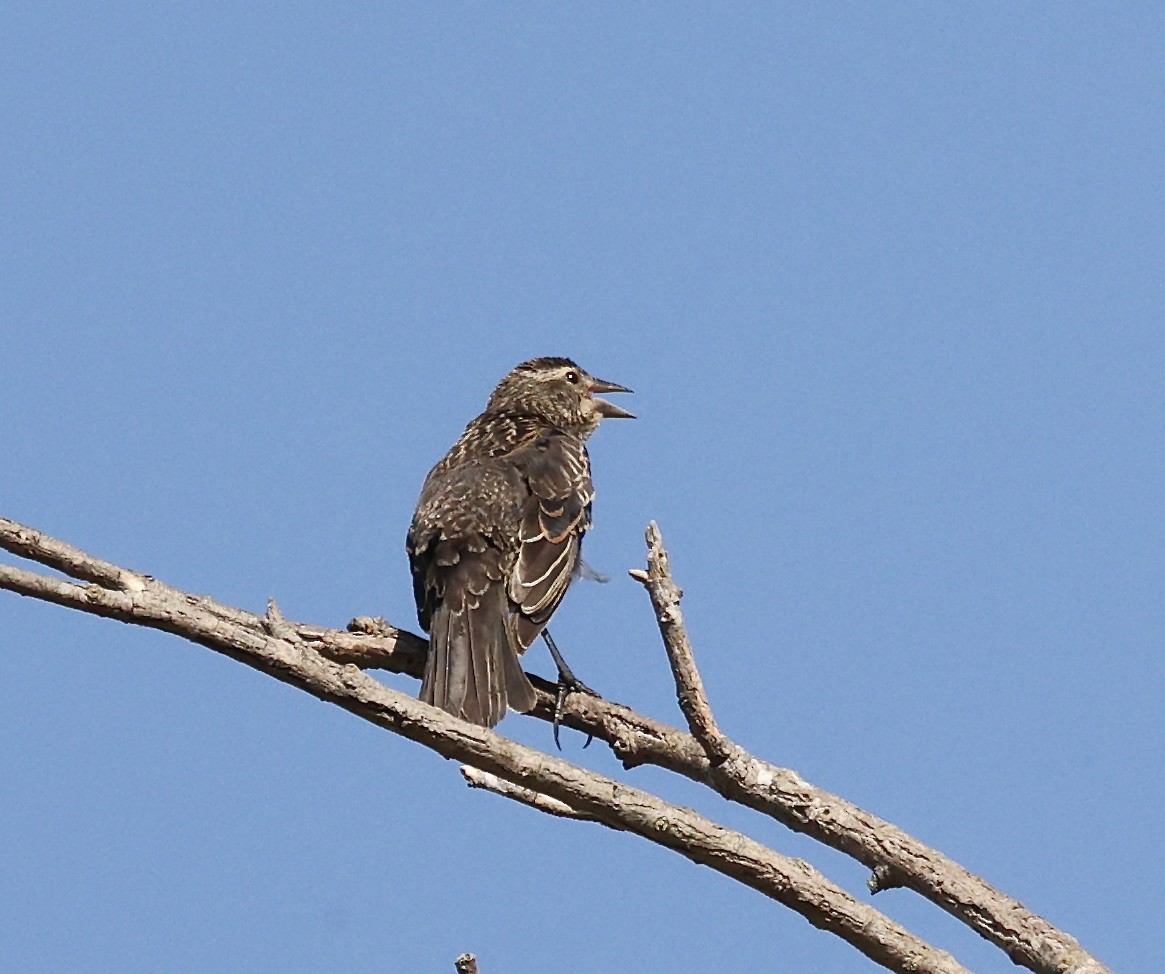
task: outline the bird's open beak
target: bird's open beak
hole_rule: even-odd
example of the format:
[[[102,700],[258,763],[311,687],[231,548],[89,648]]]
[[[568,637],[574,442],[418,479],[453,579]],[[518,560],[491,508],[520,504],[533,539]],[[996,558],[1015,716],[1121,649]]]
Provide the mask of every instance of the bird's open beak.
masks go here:
[[[633,414],[612,403],[592,395],[597,392],[605,393],[612,392],[629,392],[633,391],[625,386],[599,379],[592,379],[587,393],[591,396],[600,415],[607,418],[636,418]]]

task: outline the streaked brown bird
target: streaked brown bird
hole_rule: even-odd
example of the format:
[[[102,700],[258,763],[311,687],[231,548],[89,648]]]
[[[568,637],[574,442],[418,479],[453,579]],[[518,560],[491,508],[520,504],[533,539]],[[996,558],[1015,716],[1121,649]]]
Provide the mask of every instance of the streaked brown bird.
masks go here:
[[[420,626],[430,633],[430,648],[419,698],[467,721],[492,728],[510,708],[523,713],[535,707],[535,692],[517,659],[546,628],[580,563],[581,540],[590,526],[594,493],[586,442],[604,417],[634,418],[631,413],[594,395],[606,392],[630,392],[624,386],[594,378],[567,357],[541,357],[517,365],[496,386],[483,413],[469,423],[461,437],[426,477],[406,541]],[[562,684],[578,684],[547,636]]]

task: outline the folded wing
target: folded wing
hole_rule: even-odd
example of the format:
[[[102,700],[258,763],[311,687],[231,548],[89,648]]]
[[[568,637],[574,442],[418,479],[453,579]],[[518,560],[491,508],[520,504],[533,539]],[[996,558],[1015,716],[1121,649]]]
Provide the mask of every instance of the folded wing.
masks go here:
[[[594,493],[585,445],[580,438],[554,432],[535,439],[512,454],[511,459],[522,474],[530,493],[522,511],[518,556],[508,582],[509,596],[518,609],[515,628],[520,651],[524,651],[545,627],[562,599],[578,565],[582,538],[591,523],[591,510]]]

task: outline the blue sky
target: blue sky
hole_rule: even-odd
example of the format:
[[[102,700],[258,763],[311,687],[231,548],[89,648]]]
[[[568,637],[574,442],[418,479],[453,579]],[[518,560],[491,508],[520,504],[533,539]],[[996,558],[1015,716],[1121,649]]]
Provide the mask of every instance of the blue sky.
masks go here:
[[[668,542],[698,657],[724,729],[759,754],[900,824],[1051,919],[1121,972],[1157,970],[1165,953],[1162,811],[1165,339],[1165,14],[1157,4],[815,4],[811,9],[663,4],[188,5],[7,3],[0,15],[0,415],[5,417],[0,512],[176,585],[255,610],[275,595],[289,617],[336,625],[372,612],[416,628],[402,541],[421,480],[510,365],[536,354],[561,354],[632,388],[637,422],[605,425],[591,446],[599,495],[587,558],[613,581],[572,590],[553,627],[577,673],[609,697],[679,722],[648,600],[623,570],[643,563],[643,525],[656,518]],[[0,968],[25,971],[446,970],[464,949],[478,953],[485,973],[545,970],[871,970],[868,960],[757,894],[625,835],[554,820],[464,787],[454,765],[197,646],[0,593]],[[641,769],[625,779],[696,807],[862,891],[858,866],[681,782]],[[875,903],[979,972],[1015,970],[1004,956],[910,893],[894,890]],[[613,756],[568,734],[568,757],[616,774]],[[547,726],[510,717],[502,732],[547,748]],[[552,672],[539,648],[529,668]]]

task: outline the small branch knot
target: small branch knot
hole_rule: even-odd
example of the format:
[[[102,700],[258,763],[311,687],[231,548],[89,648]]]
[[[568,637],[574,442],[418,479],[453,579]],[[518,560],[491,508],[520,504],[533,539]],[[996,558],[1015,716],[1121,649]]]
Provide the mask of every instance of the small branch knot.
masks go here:
[[[289,640],[296,640],[298,636],[294,627],[287,622],[283,615],[274,598],[269,598],[266,613],[263,619],[264,627],[268,634],[278,639]]]
[[[880,864],[873,869],[870,876],[867,880],[867,885],[872,895],[884,890],[904,887],[906,884],[904,875],[898,870],[887,864]]]

